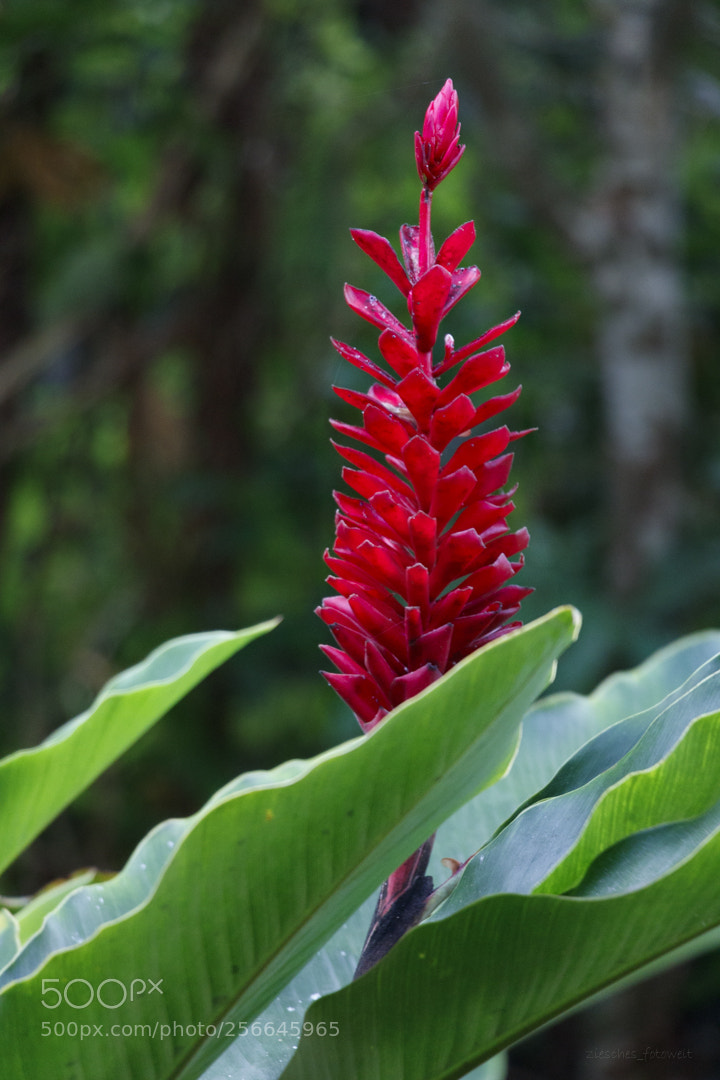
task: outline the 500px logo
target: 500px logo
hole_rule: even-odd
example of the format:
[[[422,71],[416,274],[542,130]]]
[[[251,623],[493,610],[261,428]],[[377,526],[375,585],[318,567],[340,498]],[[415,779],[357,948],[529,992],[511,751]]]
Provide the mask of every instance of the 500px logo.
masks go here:
[[[156,981],[150,979],[146,980],[139,978],[133,979],[128,986],[117,978],[105,978],[95,986],[85,978],[75,978],[68,981],[62,990],[56,984],[60,982],[60,978],[43,978],[41,992],[43,1008],[56,1009],[63,1003],[74,1009],[85,1009],[97,999],[98,1004],[107,1009],[117,1009],[128,1000],[132,1001],[146,993],[150,994],[155,993],[163,994],[162,986],[163,978]]]

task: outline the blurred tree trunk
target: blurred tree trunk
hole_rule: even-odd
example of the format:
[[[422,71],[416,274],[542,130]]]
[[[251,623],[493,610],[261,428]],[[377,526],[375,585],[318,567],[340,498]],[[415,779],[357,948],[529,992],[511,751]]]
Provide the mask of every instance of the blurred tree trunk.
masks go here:
[[[546,164],[551,156],[528,111],[515,101],[502,65],[504,17],[492,4],[456,0],[453,11],[446,10],[443,37],[457,44],[459,68],[478,95],[491,138],[488,145],[537,219],[560,236],[570,254],[585,267],[601,305],[597,325],[597,351],[604,401],[607,472],[608,539],[607,578],[616,597],[628,597],[670,548],[682,510],[679,465],[682,433],[688,413],[688,330],[685,316],[680,246],[682,229],[680,180],[677,167],[678,119],[677,66],[693,4],[675,0],[592,0],[599,36],[599,76],[592,90],[597,104],[598,161],[594,180],[586,197],[569,192]]]
[[[657,564],[669,549],[681,512],[680,457],[682,432],[687,418],[689,346],[680,255],[682,224],[677,152],[678,132],[677,58],[689,5],[666,0],[647,0],[639,5],[625,0],[598,0],[596,5],[606,24],[600,101],[603,159],[598,187],[586,219],[585,247],[597,292],[604,305],[598,329],[598,354],[603,380],[610,475],[611,540],[609,570],[613,591],[622,597],[631,593],[648,565]]]

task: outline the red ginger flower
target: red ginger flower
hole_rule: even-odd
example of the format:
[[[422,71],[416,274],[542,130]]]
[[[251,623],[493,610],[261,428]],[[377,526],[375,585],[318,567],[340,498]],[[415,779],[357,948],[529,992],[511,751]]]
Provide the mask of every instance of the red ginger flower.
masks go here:
[[[513,458],[507,447],[520,435],[503,426],[475,435],[473,430],[514,403],[521,389],[478,402],[473,396],[505,376],[509,369],[502,346],[484,348],[516,322],[520,313],[459,349],[447,334],[441,359],[432,359],[440,322],[481,276],[477,267],[458,266],[476,238],[473,221],[463,224],[446,239],[436,255],[430,230],[431,191],[458,162],[457,96],[449,79],[427,111],[422,136],[416,133],[416,158],[423,182],[419,226],[404,225],[400,231],[402,264],[388,240],[371,231],[352,229],[353,239],[386,273],[406,298],[411,324],[408,328],[372,295],[346,284],[344,294],[349,307],[380,330],[379,350],[388,368],[381,367],[354,347],[333,340],[340,356],[375,379],[367,393],[334,387],[339,397],[362,412],[361,425],[331,421],[339,435],[363,446],[335,445],[348,465],[341,474],[355,496],[335,492],[338,507],[334,551],[324,556],[333,574],[328,581],[339,594],[325,599],[317,612],[333,632],[338,647],[321,646],[339,672],[323,674],[354,712],[363,730],[372,728],[387,712],[426,687],[475,649],[520,624],[511,620],[530,589],[509,583],[523,563],[519,554],[529,542],[526,529],[510,533],[506,521],[514,507],[505,487]]]
[[[453,88],[452,80],[448,79],[427,110],[422,133],[415,132],[415,151],[418,173],[425,184],[431,190],[454,168],[465,150],[464,146],[459,145],[460,126],[457,121],[458,113],[458,94]]]

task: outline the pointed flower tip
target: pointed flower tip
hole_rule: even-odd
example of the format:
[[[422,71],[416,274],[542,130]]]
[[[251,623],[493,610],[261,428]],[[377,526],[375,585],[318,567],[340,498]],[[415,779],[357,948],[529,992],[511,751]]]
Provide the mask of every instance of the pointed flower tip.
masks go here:
[[[451,79],[447,79],[444,85],[427,109],[422,132],[415,132],[415,153],[419,177],[431,192],[437,185],[457,164],[465,149],[465,145],[459,145],[460,126],[458,122],[458,96]]]

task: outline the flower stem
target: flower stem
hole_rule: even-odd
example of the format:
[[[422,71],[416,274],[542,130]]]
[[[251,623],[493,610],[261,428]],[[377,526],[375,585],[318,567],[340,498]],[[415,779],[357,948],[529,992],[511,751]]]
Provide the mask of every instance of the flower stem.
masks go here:
[[[432,191],[427,185],[423,184],[420,198],[419,213],[418,246],[418,268],[420,277],[426,273],[434,263],[434,248],[431,229],[431,217]],[[432,351],[426,352],[420,351],[418,355],[421,364],[427,374],[432,374]]]
[[[419,271],[421,276],[427,272],[433,260],[431,225],[431,212],[432,192],[427,186],[423,185],[420,198],[419,215],[419,241],[418,245]]]
[[[434,832],[404,863],[393,872],[383,885],[378,898],[374,915],[353,978],[358,978],[378,962],[407,931],[419,921],[427,899],[433,890],[433,879],[425,874],[435,838]]]

